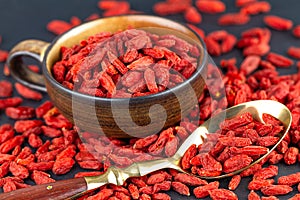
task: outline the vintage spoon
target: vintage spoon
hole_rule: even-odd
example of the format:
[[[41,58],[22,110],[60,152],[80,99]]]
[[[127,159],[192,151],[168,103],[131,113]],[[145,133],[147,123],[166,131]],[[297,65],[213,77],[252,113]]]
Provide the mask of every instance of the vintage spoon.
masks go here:
[[[43,199],[71,199],[82,195],[84,192],[95,189],[109,183],[117,185],[122,185],[127,178],[142,176],[157,170],[167,168],[172,168],[181,172],[188,173],[180,168],[180,161],[183,155],[189,147],[193,144],[199,145],[203,142],[207,134],[213,132],[218,129],[218,124],[225,119],[230,118],[245,112],[250,112],[255,119],[263,123],[262,114],[264,113],[269,114],[281,121],[284,126],[284,129],[277,144],[272,147],[268,152],[268,153],[253,162],[249,166],[234,172],[214,177],[201,177],[203,178],[216,179],[226,177],[240,172],[258,162],[269,154],[282,140],[290,128],[292,117],[290,112],[287,107],[277,101],[267,100],[258,100],[237,105],[225,110],[208,120],[195,130],[185,141],[173,157],[162,159],[135,163],[125,168],[110,167],[104,174],[92,177],[76,178],[59,181],[52,183],[34,186],[6,193],[0,194],[0,199],[10,200],[19,199],[25,200],[34,199],[42,200]]]

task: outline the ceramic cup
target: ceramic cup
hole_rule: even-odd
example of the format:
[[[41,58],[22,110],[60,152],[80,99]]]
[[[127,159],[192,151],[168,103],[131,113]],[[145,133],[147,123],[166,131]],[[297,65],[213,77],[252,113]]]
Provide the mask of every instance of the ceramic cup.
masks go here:
[[[119,16],[100,19],[82,24],[59,36],[55,40],[50,43],[38,40],[26,40],[19,43],[11,50],[8,61],[12,76],[21,83],[29,87],[39,90],[47,92],[54,105],[59,109],[62,114],[82,130],[97,133],[111,137],[120,138],[143,137],[160,132],[163,129],[176,124],[196,105],[205,85],[205,80],[208,56],[202,39],[193,31],[186,26],[168,19],[154,16],[144,15],[129,15],[125,16]],[[60,60],[60,52],[61,46],[71,47],[90,36],[100,32],[109,32],[114,33],[118,31],[128,29],[128,27],[139,29],[145,29],[157,34],[173,34],[181,38],[198,45],[200,52],[197,68],[193,75],[182,83],[174,87],[158,93],[146,96],[130,98],[103,98],[86,95],[66,88],[55,80],[52,75],[52,67],[56,61]],[[42,68],[42,75],[30,71],[25,65],[21,58],[25,56],[30,56],[40,61]]]

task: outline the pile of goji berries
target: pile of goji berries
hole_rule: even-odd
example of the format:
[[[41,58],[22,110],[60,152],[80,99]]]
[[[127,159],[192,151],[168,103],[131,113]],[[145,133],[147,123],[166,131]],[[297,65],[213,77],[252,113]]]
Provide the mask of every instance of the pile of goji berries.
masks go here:
[[[58,175],[68,178],[76,172],[75,177],[89,176],[102,174],[109,166],[113,165],[123,167],[138,161],[154,159],[167,156],[172,156],[183,141],[197,126],[210,117],[212,113],[243,102],[260,99],[272,99],[283,103],[291,110],[293,118],[291,129],[288,134],[275,150],[267,157],[247,170],[229,179],[221,180],[205,180],[169,169],[161,170],[139,178],[131,178],[122,186],[107,185],[81,198],[84,199],[169,199],[175,195],[177,199],[192,195],[197,198],[228,199],[237,199],[237,194],[233,192],[246,184],[239,183],[246,182],[248,188],[241,191],[248,193],[238,195],[251,200],[258,199],[300,199],[300,172],[290,174],[278,175],[280,166],[287,170],[290,165],[295,169],[300,161],[299,147],[300,141],[300,131],[299,127],[300,119],[300,80],[299,73],[288,75],[279,75],[277,67],[291,68],[300,67],[300,63],[293,60],[300,58],[300,46],[294,46],[286,49],[287,55],[281,55],[272,50],[271,40],[273,31],[286,31],[286,37],[293,37],[300,38],[300,25],[296,25],[284,16],[268,15],[272,7],[267,1],[247,0],[235,0],[236,13],[225,13],[227,4],[217,0],[168,0],[164,2],[157,3],[152,7],[155,13],[162,16],[175,15],[181,15],[198,34],[203,37],[209,52],[217,60],[217,56],[226,55],[230,52],[240,49],[242,53],[230,58],[223,58],[216,69],[211,63],[208,67],[207,87],[199,100],[199,105],[177,126],[166,129],[155,135],[140,139],[121,140],[99,136],[95,134],[86,132],[82,133],[62,116],[50,101],[36,102],[36,107],[26,106],[26,101],[39,101],[48,96],[32,90],[17,83],[13,84],[5,79],[0,81],[0,100],[1,118],[6,116],[12,119],[9,124],[0,124],[0,184],[4,192],[26,187],[33,183],[38,184],[53,182],[57,179],[62,179]],[[251,21],[253,15],[263,15],[264,19],[261,26],[241,31],[240,35],[233,34],[228,30],[215,30],[205,35],[203,30],[199,28],[198,24],[205,20],[206,14],[218,14],[218,24],[222,26],[237,26],[246,24]],[[130,8],[135,6],[125,1],[101,0],[98,4],[103,16],[108,16],[138,12]],[[281,130],[280,125],[271,123],[266,125],[257,125],[250,122],[243,134],[249,135],[253,140],[256,136],[260,139],[268,135]],[[72,17],[70,21],[54,20],[47,25],[48,30],[56,34],[60,34],[81,23],[80,18]],[[224,139],[218,140],[219,145],[211,147],[215,149],[222,145],[228,145],[222,152],[226,151],[232,155],[236,151],[242,151],[232,145],[237,139],[230,140],[226,137],[233,137],[233,133],[228,133]],[[192,171],[193,166],[197,165],[197,158],[185,158]],[[4,62],[7,57],[7,52],[0,50],[0,61]],[[85,20],[91,20],[99,18],[99,14],[92,14]],[[207,154],[198,161],[211,160],[211,154]],[[221,72],[219,68],[223,71],[221,83],[217,78]],[[3,74],[9,75],[9,70],[5,66]],[[33,71],[37,71],[36,66],[29,66]],[[199,153],[193,146],[195,155]],[[244,59],[239,61],[243,53]],[[194,167],[198,172],[200,168]],[[258,147],[264,152],[264,148]],[[176,191],[177,195],[170,191]]]
[[[189,78],[197,68],[198,58],[200,55],[200,51],[196,44],[191,44],[176,36],[168,33],[164,35],[159,35],[142,30],[136,29],[130,29],[115,34],[104,32],[91,36],[87,39],[72,47],[61,47],[61,60],[55,63],[52,70],[54,78],[60,83],[69,89],[78,92],[98,97],[119,98],[143,96],[157,93],[173,87]]]

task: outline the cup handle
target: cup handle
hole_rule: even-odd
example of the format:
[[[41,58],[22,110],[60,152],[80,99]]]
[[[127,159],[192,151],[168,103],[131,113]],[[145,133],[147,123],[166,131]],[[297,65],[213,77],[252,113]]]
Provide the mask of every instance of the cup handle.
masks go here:
[[[34,72],[28,69],[28,68],[23,62],[22,57],[24,56],[28,56],[33,58],[37,60],[42,64],[43,59],[45,52],[45,51],[49,45],[49,43],[39,40],[24,40],[13,47],[9,54],[7,62],[11,74],[16,80],[22,84],[31,88],[46,92],[46,89],[43,75]]]

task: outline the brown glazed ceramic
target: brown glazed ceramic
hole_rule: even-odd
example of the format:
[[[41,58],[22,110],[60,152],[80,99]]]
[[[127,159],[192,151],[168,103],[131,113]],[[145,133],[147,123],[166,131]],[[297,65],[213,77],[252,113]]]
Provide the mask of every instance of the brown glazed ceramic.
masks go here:
[[[61,112],[66,117],[82,130],[104,134],[110,137],[122,138],[137,137],[144,137],[148,135],[157,133],[164,128],[171,126],[177,123],[196,105],[197,101],[203,90],[208,56],[203,41],[193,31],[185,26],[170,20],[161,17],[142,15],[130,15],[126,16],[120,16],[101,19],[86,23],[74,28],[66,33],[60,36],[50,44],[39,40],[26,40],[18,44],[11,50],[8,61],[11,72],[14,78],[23,84],[35,89],[47,91],[53,103]],[[198,44],[201,51],[198,68],[192,76],[183,83],[165,91],[153,95],[131,98],[104,98],[94,97],[69,90],[61,85],[52,77],[51,68],[56,61],[60,59],[60,47],[65,46],[70,47],[76,44],[90,36],[100,32],[114,32],[126,29],[130,27],[143,29],[158,34],[162,31],[169,34],[174,34],[191,42]],[[36,74],[27,69],[22,62],[21,57],[25,55],[33,57],[42,61],[43,75]]]

